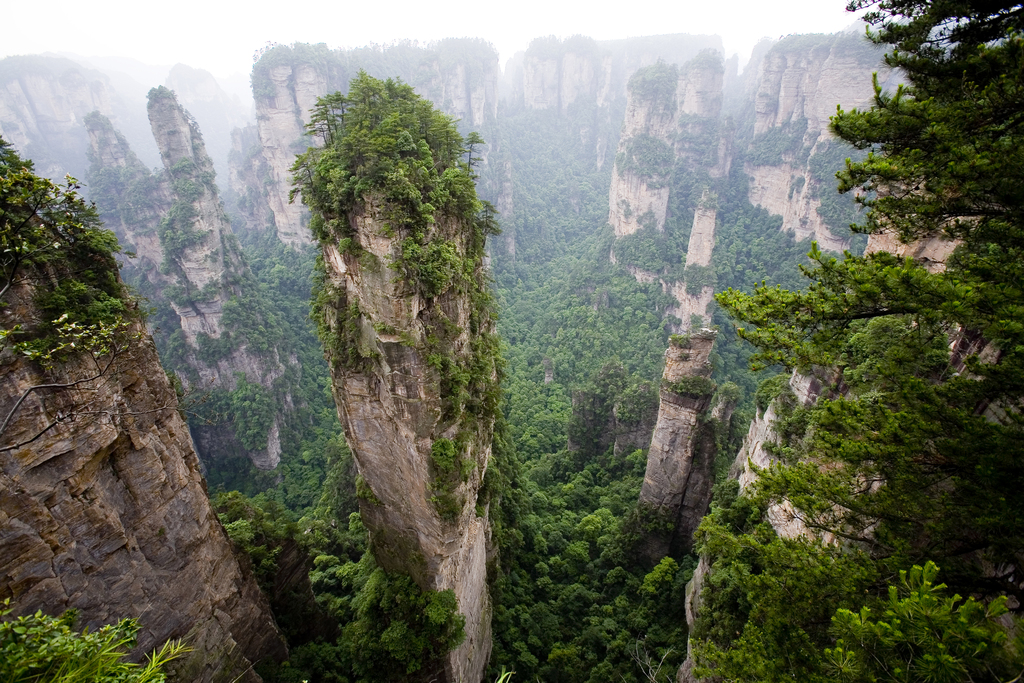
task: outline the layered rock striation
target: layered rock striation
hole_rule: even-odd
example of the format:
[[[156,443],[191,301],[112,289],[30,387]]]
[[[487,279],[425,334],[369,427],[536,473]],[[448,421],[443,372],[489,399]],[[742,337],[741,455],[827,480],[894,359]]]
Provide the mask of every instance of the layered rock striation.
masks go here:
[[[680,319],[675,331],[685,332],[693,327],[703,327],[709,320],[709,307],[713,294],[710,261],[714,243],[717,212],[715,195],[710,191],[712,180],[727,174],[730,162],[729,140],[719,132],[719,116],[721,111],[723,68],[720,57],[707,51],[679,68],[661,63],[636,72],[630,80],[629,98],[609,194],[609,222],[617,239],[651,240],[655,234],[664,232],[672,188],[679,175],[691,175],[704,187],[699,202],[685,208],[694,212],[683,273],[656,272],[633,264],[624,264],[639,282],[660,282],[664,291],[671,294],[678,302],[665,313]],[[616,260],[614,245],[611,257]]]
[[[715,436],[709,413],[715,385],[709,378],[711,373],[710,355],[716,336],[715,332],[705,329],[686,337],[673,337],[666,353],[658,416],[648,453],[647,465],[639,499],[639,506],[647,532],[644,553],[652,563],[671,552],[687,552],[692,545],[692,535],[709,506],[714,475]]]
[[[167,88],[156,88],[150,92],[149,113],[153,132],[166,170],[154,176],[138,161],[125,140],[105,117],[92,113],[87,119],[93,165],[89,175],[93,194],[107,222],[138,257],[126,266],[126,275],[157,307],[157,321],[167,362],[187,387],[202,391],[234,392],[242,381],[270,392],[285,370],[279,349],[258,350],[253,347],[252,331],[236,319],[251,317],[257,310],[225,319],[225,311],[251,305],[255,284],[245,264],[218,195],[213,168],[197,125]],[[246,455],[259,469],[274,469],[280,460],[280,427],[284,414],[277,411],[263,434],[239,438],[237,424],[195,424],[193,430],[202,457],[210,460],[237,453]]]
[[[236,559],[227,535],[210,506],[198,459],[175,394],[137,312],[137,305],[124,295],[108,239],[86,223],[53,236],[61,248],[41,261],[24,261],[21,274],[3,294],[0,325],[6,334],[0,364],[0,597],[9,598],[14,613],[79,611],[79,625],[92,629],[133,616],[141,625],[135,660],[168,639],[183,638],[193,650],[172,665],[181,681],[259,681],[251,666],[265,657],[285,658],[287,651],[246,561]],[[107,304],[101,312],[75,302],[54,324],[50,295],[69,286]]]

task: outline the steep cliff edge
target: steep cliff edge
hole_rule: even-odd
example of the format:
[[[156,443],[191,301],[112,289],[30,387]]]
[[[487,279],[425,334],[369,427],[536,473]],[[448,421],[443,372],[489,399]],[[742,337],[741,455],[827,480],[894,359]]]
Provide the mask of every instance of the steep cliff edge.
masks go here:
[[[448,681],[480,681],[490,650],[490,602],[485,578],[489,531],[488,510],[476,501],[490,458],[493,423],[498,407],[497,340],[483,263],[485,237],[492,227],[489,216],[480,215],[472,180],[462,158],[462,141],[451,122],[406,86],[359,76],[350,87],[344,120],[325,103],[323,113],[334,118],[322,148],[311,148],[300,160],[298,177],[308,179],[300,186],[304,201],[313,209],[311,226],[322,247],[323,281],[313,305],[331,369],[339,414],[358,467],[361,515],[371,534],[371,546],[377,562],[388,571],[409,574],[423,590],[453,590],[465,622],[466,640],[446,658],[443,674]]]
[[[648,453],[647,466],[639,499],[639,506],[649,525],[644,552],[651,561],[656,561],[670,552],[686,552],[691,548],[693,532],[706,512],[710,502],[715,450],[714,432],[707,414],[716,385],[709,378],[711,371],[709,358],[716,336],[715,332],[704,329],[686,337],[674,336],[666,353],[658,417]]]
[[[834,140],[828,129],[829,117],[835,114],[837,104],[845,108],[864,106],[873,98],[872,73],[878,71],[881,85],[886,88],[895,77],[881,62],[881,51],[858,34],[843,33],[831,35],[803,35],[786,38],[772,47],[760,63],[754,102],[755,114],[754,137],[746,158],[745,170],[751,177],[749,196],[750,202],[783,217],[783,229],[794,233],[798,239],[813,237],[823,249],[841,251],[849,246],[847,226],[858,219],[852,198],[836,195],[834,174],[855,150]]]
[[[154,177],[142,166],[124,139],[102,115],[92,113],[87,119],[93,165],[89,175],[94,197],[104,217],[123,241],[134,249],[138,258],[126,266],[126,277],[157,306],[157,323],[161,330],[161,349],[169,366],[188,388],[230,394],[239,390],[269,392],[285,371],[282,349],[258,348],[252,316],[261,317],[253,302],[254,286],[215,188],[213,167],[196,124],[168,89],[158,87],[150,92],[149,116],[166,172]],[[207,461],[232,453],[244,453],[259,469],[273,469],[278,464],[281,450],[279,436],[283,413],[277,410],[259,430],[225,422],[224,416],[211,415],[214,424],[200,423],[192,427],[201,456]]]
[[[93,628],[131,616],[142,623],[136,659],[168,638],[184,638],[194,650],[172,666],[183,681],[258,681],[250,665],[263,658],[287,655],[267,605],[246,565],[236,560],[230,542],[210,506],[189,431],[178,411],[177,399],[136,310],[136,304],[125,296],[110,248],[117,245],[110,234],[97,228],[86,206],[72,197],[50,194],[62,211],[47,216],[42,208],[30,231],[12,232],[12,222],[4,222],[5,238],[41,248],[20,264],[4,258],[4,281],[14,283],[0,294],[0,327],[4,333],[0,360],[0,596],[10,598],[14,613],[80,611],[79,625]],[[11,203],[8,191],[25,188],[15,180],[0,199],[6,219],[25,208]],[[18,178],[6,159],[0,159],[0,176]],[[59,251],[41,253],[59,243]]]
[[[709,323],[708,309],[713,293],[710,264],[715,240],[717,201],[710,189],[714,180],[727,174],[730,162],[729,139],[718,130],[722,98],[723,65],[717,53],[704,52],[680,68],[662,63],[637,71],[630,80],[628,104],[609,192],[609,222],[617,239],[610,258],[616,263],[620,252],[626,256],[622,263],[639,282],[659,282],[678,302],[665,313],[680,318],[679,332]],[[636,254],[652,255],[658,251],[649,245],[665,228],[672,187],[695,189],[700,193],[698,202],[688,198],[682,204],[694,214],[687,251],[681,260],[686,269],[654,265],[649,258],[638,260]],[[678,183],[686,176],[689,182]]]

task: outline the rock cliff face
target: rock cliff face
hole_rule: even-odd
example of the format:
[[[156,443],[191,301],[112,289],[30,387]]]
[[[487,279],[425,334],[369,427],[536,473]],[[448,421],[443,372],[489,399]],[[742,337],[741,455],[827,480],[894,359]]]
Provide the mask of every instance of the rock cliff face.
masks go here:
[[[628,104],[609,194],[609,221],[617,238],[633,235],[642,229],[663,231],[670,198],[670,181],[677,166],[704,174],[708,178],[720,177],[728,172],[730,152],[728,139],[718,134],[718,117],[721,111],[723,67],[720,59],[714,53],[703,53],[680,68],[661,64],[637,72],[631,80]],[[660,281],[664,290],[676,299],[677,305],[665,312],[680,319],[679,331],[689,330],[697,316],[708,322],[708,307],[713,297],[713,286],[702,282],[709,265],[714,244],[717,213],[714,198],[706,189],[695,210],[686,258],[688,282],[629,266],[629,270],[639,282]],[[709,151],[714,160],[710,168],[706,167]]]
[[[609,194],[609,220],[617,238],[631,234],[649,224],[663,231],[669,196],[668,180],[678,156],[689,152],[681,134],[717,118],[721,110],[723,67],[718,57],[708,52],[679,68],[662,64],[637,72],[630,81],[629,96]]]
[[[232,145],[231,131],[236,128],[244,127],[252,121],[252,117],[237,96],[229,96],[210,72],[177,63],[167,75],[164,85],[174,92],[180,104],[195,116],[205,134],[206,147],[220,178],[229,177],[228,158]]]
[[[228,169],[228,186],[234,205],[233,217],[242,219],[242,224],[237,231],[240,236],[251,236],[267,233],[279,234],[276,229],[276,216],[271,206],[271,196],[273,192],[271,169],[267,156],[263,154],[258,131],[256,124],[250,124],[244,127],[232,130]],[[297,241],[288,244],[297,244],[302,243]]]
[[[252,284],[215,188],[213,167],[195,122],[165,87],[151,91],[149,110],[152,128],[166,172],[154,177],[139,162],[124,139],[103,116],[91,115],[87,120],[94,166],[90,173],[94,196],[108,225],[138,254],[137,261],[128,265],[126,275],[169,317],[160,321],[169,328],[162,343],[179,346],[168,363],[188,387],[235,391],[239,376],[268,390],[285,369],[276,351],[256,353],[242,337],[234,337],[230,348],[216,355],[203,351],[229,332],[223,320],[226,304],[235,305]],[[214,458],[227,452],[244,452],[259,469],[273,469],[279,462],[281,450],[279,436],[281,414],[275,414],[263,445],[243,444],[233,436],[235,425],[197,425],[193,431],[202,457]]]
[[[463,121],[463,128],[483,131],[485,138],[497,112],[499,70],[497,55],[489,45],[477,40],[452,39],[443,41],[429,49],[398,45],[380,52],[371,49],[331,51],[323,45],[279,46],[264,54],[254,68],[253,80],[258,146],[243,137],[242,159],[260,168],[261,185],[267,188],[263,202],[274,217],[278,237],[286,244],[297,246],[310,243],[308,213],[301,204],[288,202],[293,180],[290,170],[296,154],[305,150],[311,140],[304,135],[310,112],[318,97],[337,91],[347,91],[349,82],[361,69],[378,78],[400,78],[444,112]],[[239,170],[239,176],[251,171]],[[240,194],[242,186],[233,186]]]
[[[88,112],[99,111],[110,118],[114,116],[116,98],[103,74],[85,69],[67,59],[35,56],[5,58],[0,64],[0,135],[15,146],[22,154],[34,160],[37,172],[44,176],[59,179],[68,173],[83,179],[88,164],[86,154],[88,144],[83,122]]]
[[[502,85],[502,96],[515,105],[522,104],[526,109],[539,110],[551,109],[564,116],[569,114],[569,107],[578,102],[588,102],[602,108],[627,96],[627,82],[635,71],[658,63],[683,64],[703,50],[723,51],[721,41],[717,36],[672,34],[610,41],[598,41],[582,36],[575,36],[563,41],[550,37],[535,39],[525,52],[516,54],[506,67]]]
[[[710,324],[709,307],[714,297],[714,286],[702,283],[702,275],[710,271],[712,253],[714,248],[717,211],[706,193],[704,203],[696,208],[686,256],[688,269],[684,273],[684,280],[667,283],[663,281],[663,285],[676,299],[677,305],[669,308],[666,313],[681,319],[681,330],[686,331],[694,327],[703,327]],[[698,317],[701,322],[696,324]]]
[[[794,372],[782,396],[775,398],[763,412],[757,411],[729,473],[730,478],[739,480],[741,491],[757,479],[753,467],[766,468],[778,461],[770,452],[769,445],[779,443],[774,428],[782,402],[805,406],[813,405],[821,394],[824,385],[816,376]],[[766,514],[766,518],[778,534],[785,538],[796,538],[810,532],[787,503],[771,505]],[[701,608],[701,594],[711,568],[707,556],[701,556],[693,577],[686,587],[686,615],[688,624],[691,630]],[[698,683],[699,679],[693,674],[694,662],[691,648],[688,642],[688,656],[677,672],[677,683]]]
[[[264,657],[284,658],[287,652],[246,561],[237,560],[224,530],[211,508],[190,434],[178,411],[177,398],[157,357],[155,345],[140,323],[134,322],[125,336],[116,336],[110,353],[80,351],[48,370],[8,348],[0,351],[0,413],[9,417],[0,433],[0,597],[9,598],[16,614],[41,610],[54,615],[72,607],[80,611],[79,624],[91,628],[136,616],[141,623],[136,659],[169,638],[184,638],[194,650],[172,666],[183,681],[259,681],[250,666]],[[31,329],[40,316],[28,279],[6,294],[0,322],[4,330],[21,323]],[[63,389],[30,389],[45,384],[74,385]]]
[[[521,62],[521,82],[517,84],[522,96],[525,108],[533,110],[551,109],[563,114],[578,100],[593,99],[599,107],[607,105],[612,93],[612,57],[601,50],[595,41],[577,37],[563,45],[553,38],[536,40]]]
[[[492,322],[481,328],[471,322],[475,308],[467,295],[451,291],[430,299],[415,291],[393,264],[403,239],[386,228],[388,206],[375,197],[367,197],[360,208],[348,217],[355,239],[371,257],[356,258],[327,242],[322,245],[332,301],[326,320],[335,335],[344,335],[346,326],[357,336],[358,355],[368,360],[353,367],[340,362],[339,351],[328,349],[339,413],[362,480],[361,507],[376,559],[386,570],[409,573],[423,589],[453,589],[465,621],[466,641],[447,658],[446,673],[448,681],[480,681],[490,650],[490,605],[486,582],[486,562],[490,531],[486,510],[481,517],[474,507],[490,456],[492,424],[488,421],[452,422],[443,394],[448,380],[440,375],[425,346],[429,335],[443,334],[441,324],[457,333],[451,343],[457,359],[472,353],[471,327],[487,334]],[[466,225],[450,220],[438,222],[435,239],[451,239],[466,254]],[[449,447],[455,465],[444,465],[439,458]],[[444,469],[455,467],[454,477]]]
[[[798,239],[813,237],[823,249],[841,251],[849,245],[844,228],[857,217],[847,208],[840,216],[833,206],[823,206],[823,193],[835,193],[834,174],[853,151],[834,140],[828,130],[829,119],[838,104],[846,108],[868,104],[873,96],[872,73],[878,70],[881,83],[885,88],[892,76],[881,63],[881,51],[854,34],[792,36],[774,45],[760,62],[755,95],[755,136],[745,169],[752,179],[749,197],[751,202],[783,217],[783,229],[795,233]],[[828,203],[848,207],[853,199],[828,197]]]
[[[645,554],[654,562],[672,551],[686,552],[692,545],[692,534],[709,506],[714,476],[714,434],[706,417],[715,387],[709,378],[711,371],[709,358],[716,335],[712,330],[700,330],[687,339],[674,338],[665,355],[666,363],[663,376],[658,417],[648,454],[647,466],[639,500],[645,515],[661,522],[656,529],[648,533]]]

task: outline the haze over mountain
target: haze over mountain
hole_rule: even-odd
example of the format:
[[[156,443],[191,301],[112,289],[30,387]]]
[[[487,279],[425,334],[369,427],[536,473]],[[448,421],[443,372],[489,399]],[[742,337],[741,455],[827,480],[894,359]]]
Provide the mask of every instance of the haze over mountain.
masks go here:
[[[1024,89],[1000,71],[1024,72],[1024,11],[927,0],[876,0],[874,8],[923,10],[882,37],[905,54],[871,42],[839,3],[636,4],[599,11],[570,6],[434,4],[230,7],[187,1],[159,14],[122,2],[84,13],[58,2],[50,31],[18,32],[3,49],[32,53],[0,58],[0,602],[0,679],[11,660],[42,668],[59,654],[17,634],[56,633],[78,653],[93,634],[138,632],[138,647],[107,662],[123,666],[176,637],[191,647],[164,667],[172,682],[474,683],[543,680],[551,683],[890,680],[884,669],[943,667],[948,683],[998,683],[1024,669],[1024,647],[1009,641],[1024,610],[1024,396],[1024,335],[1020,248],[1024,136],[1011,123],[1024,108]],[[946,63],[914,36],[949,47]],[[897,613],[907,631],[883,623]]]
[[[780,5],[752,0],[728,0],[714,4],[692,0],[670,3],[642,0],[626,9],[565,2],[480,3],[459,0],[440,6],[409,0],[389,3],[386,20],[372,3],[323,3],[293,12],[272,11],[265,3],[240,12],[235,4],[189,0],[176,4],[173,13],[120,0],[104,0],[84,7],[79,3],[60,0],[47,5],[46,30],[21,30],[7,36],[0,47],[0,56],[49,52],[70,52],[87,56],[126,56],[147,64],[183,63],[210,71],[220,78],[249,73],[253,53],[269,42],[287,44],[294,42],[325,43],[332,47],[355,47],[409,40],[425,43],[451,37],[480,37],[496,47],[502,65],[536,37],[584,35],[600,40],[673,33],[716,34],[723,37],[727,57],[736,52],[744,65],[757,41],[797,33],[837,32],[850,25],[853,20],[840,3],[799,0]],[[5,20],[12,26],[31,27],[39,22],[35,7],[15,2],[4,9]],[[95,63],[102,68],[113,68],[113,63]]]

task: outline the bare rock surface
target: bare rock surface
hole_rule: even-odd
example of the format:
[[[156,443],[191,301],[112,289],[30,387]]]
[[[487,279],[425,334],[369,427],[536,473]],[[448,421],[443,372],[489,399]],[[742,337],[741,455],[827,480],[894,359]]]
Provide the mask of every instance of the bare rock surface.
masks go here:
[[[666,352],[658,418],[651,441],[645,474],[640,494],[640,506],[673,526],[667,533],[650,533],[646,551],[647,556],[654,562],[675,547],[690,548],[694,529],[707,511],[713,480],[714,438],[703,418],[710,405],[712,393],[709,389],[711,368],[709,358],[716,335],[712,330],[703,330],[694,334],[686,344],[672,343]],[[691,388],[686,384],[687,380],[696,380]]]
[[[442,419],[441,376],[428,364],[424,341],[437,330],[427,325],[441,311],[458,336],[453,341],[456,354],[470,353],[470,295],[449,290],[432,299],[421,296],[393,266],[403,237],[386,228],[387,206],[370,195],[348,218],[358,241],[368,254],[358,259],[327,242],[323,245],[327,277],[334,297],[344,309],[329,315],[329,324],[336,330],[343,324],[338,317],[358,306],[358,331],[359,355],[368,360],[356,367],[332,361],[333,387],[340,417],[362,481],[360,507],[371,536],[371,546],[378,563],[387,570],[410,574],[422,589],[454,590],[460,612],[466,619],[466,641],[448,656],[445,673],[448,681],[480,681],[490,653],[490,607],[486,568],[490,531],[486,510],[476,510],[477,497],[491,454],[491,424],[477,421],[474,431],[457,440],[459,425]],[[469,467],[451,492],[456,508],[443,518],[437,505],[432,445],[442,437],[460,444],[459,459]],[[453,241],[464,254],[468,227],[446,217],[436,223],[437,235]]]
[[[55,615],[73,607],[80,611],[79,623],[92,629],[133,616],[143,625],[133,657],[137,659],[166,640],[183,637],[194,650],[172,666],[178,680],[204,682],[259,681],[250,666],[264,657],[284,658],[287,651],[248,565],[236,559],[228,537],[210,506],[189,430],[177,410],[177,398],[158,360],[152,339],[138,326],[139,339],[131,343],[103,376],[66,391],[35,390],[19,407],[0,439],[4,446],[0,453],[0,596],[9,598],[16,615],[40,610]],[[55,381],[66,383],[94,376],[96,365],[84,353],[46,374],[32,362],[5,351],[0,359],[0,407],[5,416],[28,388]],[[15,315],[28,309],[31,295],[23,286],[16,304],[1,315]]]

